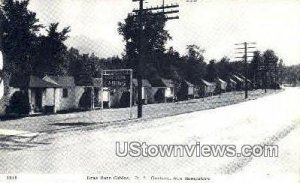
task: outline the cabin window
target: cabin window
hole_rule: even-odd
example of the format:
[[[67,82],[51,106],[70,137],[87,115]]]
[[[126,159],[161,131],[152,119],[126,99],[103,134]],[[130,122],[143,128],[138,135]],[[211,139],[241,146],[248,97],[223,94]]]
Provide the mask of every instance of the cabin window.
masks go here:
[[[65,88],[63,90],[63,98],[67,98],[68,96],[68,90],[69,89]]]

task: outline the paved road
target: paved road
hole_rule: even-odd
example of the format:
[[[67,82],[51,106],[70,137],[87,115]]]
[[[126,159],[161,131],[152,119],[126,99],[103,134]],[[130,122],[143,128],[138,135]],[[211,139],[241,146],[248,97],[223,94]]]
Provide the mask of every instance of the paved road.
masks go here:
[[[168,117],[117,126],[109,126],[105,128],[89,129],[78,131],[70,131],[63,133],[50,134],[32,139],[15,139],[15,143],[19,143],[19,150],[12,151],[8,149],[0,151],[0,173],[67,173],[71,174],[78,173],[93,175],[103,175],[110,176],[114,175],[137,176],[145,176],[148,181],[152,175],[165,177],[182,176],[207,177],[211,178],[211,182],[244,182],[299,182],[300,135],[299,131],[300,119],[300,88],[287,88],[284,92],[229,106],[208,110]],[[115,141],[137,141],[149,144],[193,144],[197,141],[203,144],[233,144],[239,146],[243,144],[277,144],[279,148],[279,157],[267,157],[238,157],[172,157],[168,158],[158,157],[153,158],[147,157],[116,157],[115,152]]]

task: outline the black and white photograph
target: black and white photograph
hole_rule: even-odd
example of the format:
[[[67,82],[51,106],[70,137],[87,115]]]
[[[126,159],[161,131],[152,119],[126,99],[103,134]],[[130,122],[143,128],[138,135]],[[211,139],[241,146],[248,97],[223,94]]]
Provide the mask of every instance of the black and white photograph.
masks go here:
[[[300,183],[300,0],[0,0],[0,183],[182,183]]]

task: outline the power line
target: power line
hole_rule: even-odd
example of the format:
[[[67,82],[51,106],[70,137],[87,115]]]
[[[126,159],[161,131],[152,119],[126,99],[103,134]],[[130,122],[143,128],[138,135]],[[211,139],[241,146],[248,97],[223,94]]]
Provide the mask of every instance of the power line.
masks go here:
[[[152,7],[148,8],[144,8],[144,1],[146,0],[131,0],[134,2],[139,2],[139,9],[134,9],[133,12],[138,18],[139,28],[139,54],[137,71],[138,91],[138,101],[137,118],[141,118],[143,114],[142,92],[142,80],[143,78],[142,73],[142,69],[144,57],[144,52],[143,37],[144,39],[143,32],[143,18],[144,12],[151,12],[152,16],[160,15],[164,15],[166,20],[180,19],[179,18],[179,16],[165,16],[175,14],[179,12],[179,10],[174,10],[172,9],[177,8],[180,6],[177,4],[165,5],[165,4],[164,0],[161,6]],[[170,11],[165,11],[166,9]]]
[[[239,57],[234,57],[240,59],[238,58],[244,59],[245,65],[245,74],[244,78],[245,84],[244,90],[245,88],[245,99],[249,98],[248,97],[248,77],[247,79],[248,75],[248,63],[247,59],[250,58],[254,57],[247,54],[252,53],[253,53],[253,51],[251,52],[250,53],[249,49],[253,49],[257,47],[252,46],[254,45],[257,43],[253,42],[245,42],[243,43],[238,43],[233,45],[240,46],[240,45],[244,47],[242,47],[234,48],[237,50],[244,50],[244,52],[237,52],[240,53],[244,54],[243,56]],[[249,46],[250,44],[251,46]]]

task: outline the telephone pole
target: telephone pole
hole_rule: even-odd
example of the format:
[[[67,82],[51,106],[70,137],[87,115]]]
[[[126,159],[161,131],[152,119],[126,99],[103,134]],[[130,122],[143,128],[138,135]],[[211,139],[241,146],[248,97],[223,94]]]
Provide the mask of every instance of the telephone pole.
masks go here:
[[[143,114],[143,109],[142,111],[143,106],[142,99],[142,80],[143,78],[142,69],[144,58],[144,53],[145,55],[144,48],[143,40],[144,36],[144,29],[143,25],[144,15],[145,12],[151,12],[153,16],[158,15],[169,15],[174,14],[179,12],[179,10],[173,10],[173,8],[177,8],[180,6],[176,4],[166,5],[165,4],[165,0],[163,0],[163,2],[162,6],[152,7],[148,8],[144,8],[144,4],[143,6],[145,0],[131,0],[134,2],[139,2],[139,9],[135,10],[134,8],[133,13],[135,13],[135,16],[138,16],[139,32],[139,37],[138,54],[139,52],[138,61],[137,72],[138,92],[138,101],[137,118],[141,118]],[[165,16],[166,21],[167,20],[177,19],[180,17],[176,16]],[[168,11],[164,11],[167,9],[172,9]]]
[[[242,52],[237,52],[237,54],[243,54],[243,56],[238,57],[234,57],[238,59],[243,59],[245,63],[245,74],[244,78],[245,84],[244,91],[245,89],[245,99],[249,98],[248,97],[248,58],[251,57],[251,58],[254,56],[250,56],[249,53],[254,53],[254,51],[249,51],[250,49],[254,49],[257,47],[253,46],[257,43],[253,42],[243,42],[245,43],[240,43],[234,44],[239,47],[235,48],[237,50],[245,50]],[[241,47],[242,46],[244,47]]]

